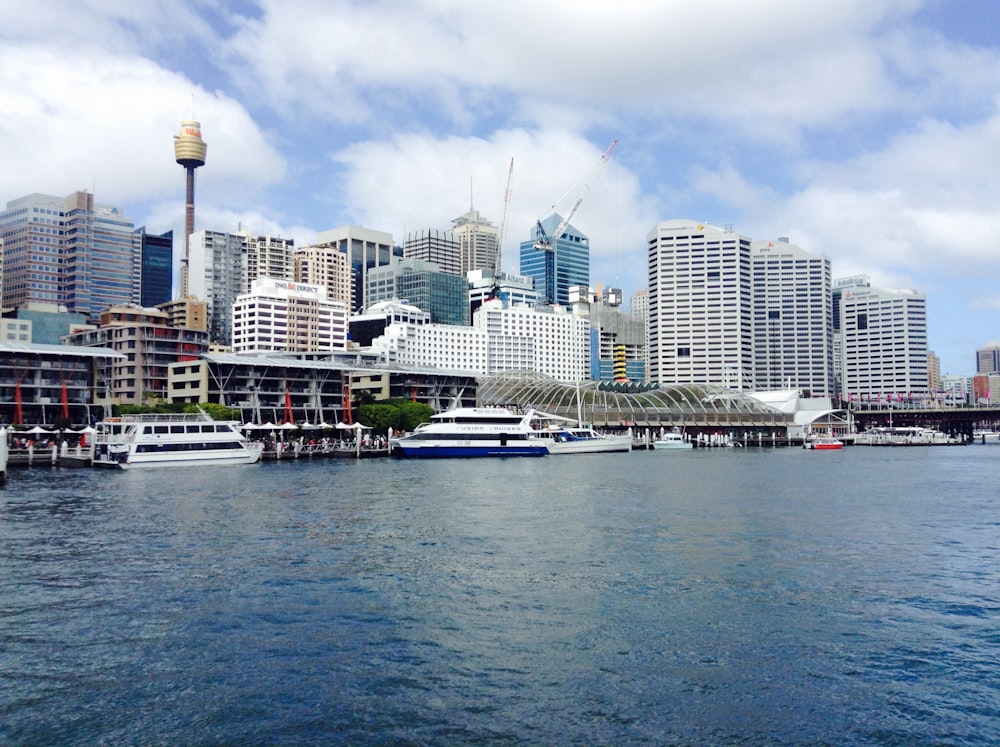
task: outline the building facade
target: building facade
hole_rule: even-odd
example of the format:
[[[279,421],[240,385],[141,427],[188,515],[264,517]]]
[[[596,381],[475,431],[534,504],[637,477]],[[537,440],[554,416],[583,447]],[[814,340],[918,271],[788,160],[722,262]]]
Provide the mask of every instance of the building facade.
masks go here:
[[[588,318],[561,306],[552,307],[506,306],[499,300],[490,300],[475,313],[472,325],[467,327],[429,323],[398,322],[386,326],[384,333],[372,341],[370,350],[386,363],[426,368],[470,372],[478,376],[508,371],[533,371],[567,382],[588,380],[590,372],[590,324]]]
[[[352,270],[348,254],[333,244],[301,246],[293,256],[295,282],[326,287],[328,299],[342,301],[347,308],[352,308]]]
[[[169,366],[174,362],[196,360],[208,351],[209,342],[207,333],[203,331],[174,327],[169,324],[168,313],[159,310],[136,307],[112,307],[101,314],[99,327],[67,335],[66,340],[72,346],[106,348],[120,354],[120,357],[101,359],[98,376],[106,388],[106,399],[113,404],[140,405],[167,398]]]
[[[393,264],[369,270],[366,288],[365,308],[383,301],[396,299],[405,301],[430,313],[432,323],[452,325],[468,325],[470,321],[467,279],[463,276],[441,272],[434,263],[413,259],[405,259]]]
[[[148,234],[144,226],[135,230],[138,251],[136,253],[137,267],[134,278],[135,288],[133,294],[133,302],[143,307],[153,307],[172,300],[173,248],[173,231],[168,231],[162,235]]]
[[[219,345],[228,346],[232,344],[232,308],[239,294],[249,291],[248,246],[246,236],[203,230],[190,234],[189,294],[206,302],[207,326],[211,342]]]
[[[403,246],[403,254],[405,259],[415,259],[436,264],[441,272],[454,275],[465,275],[462,271],[462,260],[459,241],[453,232],[434,229],[425,229],[420,231],[406,233]]]
[[[976,351],[976,374],[985,374],[1000,373],[1000,343],[996,342],[991,342]]]
[[[762,390],[798,389],[813,397],[833,396],[833,324],[831,263],[827,257],[805,251],[782,237],[774,241],[756,241],[751,243],[751,255],[753,286],[754,378],[755,388]]]
[[[503,269],[497,266],[500,249],[498,228],[481,216],[478,210],[471,207],[468,212],[454,219],[452,232],[458,241],[460,258],[460,274],[465,275],[470,272],[478,270],[487,270],[498,273]]]
[[[589,239],[570,224],[560,236],[548,244],[547,248],[541,249],[535,246],[544,238],[536,223],[531,240],[520,244],[520,275],[532,278],[541,302],[552,304],[570,304],[569,289],[574,286],[588,287],[590,283],[590,254]],[[550,236],[563,220],[558,214],[553,214],[539,222],[546,235]]]
[[[111,306],[133,302],[135,267],[134,226],[117,208],[95,203],[93,195],[84,190],[64,197],[34,194],[9,202],[0,215],[0,238],[4,241],[3,266],[3,299],[6,306],[15,307],[35,302],[65,306],[68,310],[96,320],[101,311]]]
[[[926,299],[918,291],[883,289],[855,285],[841,288],[840,305],[840,325],[842,341],[843,398],[856,402],[899,402],[905,399],[926,397],[929,379],[928,362]]]
[[[403,258],[402,247],[394,245],[392,234],[356,226],[343,226],[321,232],[317,236],[317,245],[328,247],[345,253],[351,272],[351,281],[352,285],[349,310],[354,313],[360,312],[365,302],[368,272],[372,269],[385,266]]]
[[[658,223],[647,235],[649,325],[648,330],[649,369],[650,381],[661,385],[688,384],[717,385],[738,389],[752,388],[753,343],[751,258],[751,240],[728,229],[688,220],[672,220]]]
[[[317,352],[343,350],[346,344],[348,327],[346,305],[341,301],[328,299],[325,287],[269,278],[255,279],[250,293],[239,295],[233,307],[233,349],[235,353],[252,352]]]
[[[245,231],[240,234],[245,238],[247,249],[247,262],[248,284],[259,278],[271,278],[288,281],[294,281],[294,257],[295,251],[294,240],[273,236],[254,236]],[[250,288],[245,288],[240,292],[247,292]]]

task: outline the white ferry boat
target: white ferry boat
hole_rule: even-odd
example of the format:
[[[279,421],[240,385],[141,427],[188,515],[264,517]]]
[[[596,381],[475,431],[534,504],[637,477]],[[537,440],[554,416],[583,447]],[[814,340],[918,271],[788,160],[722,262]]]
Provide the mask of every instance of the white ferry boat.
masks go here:
[[[102,421],[95,435],[94,466],[127,469],[152,467],[251,464],[259,461],[263,448],[262,442],[251,442],[241,433],[237,421],[213,421],[205,412],[191,414],[157,414],[127,415]]]
[[[456,408],[432,416],[430,422],[419,425],[412,433],[394,440],[394,450],[406,457],[430,458],[443,457],[529,456],[546,456],[553,439],[531,426],[535,413],[531,410],[524,414],[515,413],[503,408]]]
[[[873,427],[857,435],[854,444],[870,446],[911,446],[934,445],[957,445],[964,442],[959,438],[930,428],[918,427]]]

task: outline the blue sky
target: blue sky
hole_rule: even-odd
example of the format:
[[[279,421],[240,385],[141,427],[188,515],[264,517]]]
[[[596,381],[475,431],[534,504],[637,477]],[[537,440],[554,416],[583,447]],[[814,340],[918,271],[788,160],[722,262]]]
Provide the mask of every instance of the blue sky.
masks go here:
[[[293,0],[143,2],[139,0],[44,0],[40,3],[5,3],[0,15],[0,202],[37,192],[60,195],[87,188],[151,231],[183,230],[183,170],[173,162],[173,136],[191,113],[201,122],[209,158],[197,177],[197,228],[275,233],[309,244],[319,231],[350,223],[389,232],[400,242],[407,231],[449,225],[472,204],[496,224],[502,222],[509,161],[515,159],[503,268],[517,272],[517,247],[541,216],[568,209],[612,139],[621,141],[572,222],[592,240],[592,284],[622,286],[627,298],[645,285],[645,236],[658,221],[684,217],[729,226],[754,240],[781,237],[831,258],[835,277],[867,273],[875,285],[917,289],[927,295],[931,347],[941,356],[943,373],[972,373],[975,348],[1000,337],[1000,48],[1000,4],[983,0],[849,0],[820,4],[789,0],[640,0],[370,1]]]

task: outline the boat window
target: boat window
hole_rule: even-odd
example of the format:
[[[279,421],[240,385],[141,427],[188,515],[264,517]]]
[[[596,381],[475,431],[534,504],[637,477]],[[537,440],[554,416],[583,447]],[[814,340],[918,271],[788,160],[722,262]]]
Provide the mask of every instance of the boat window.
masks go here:
[[[169,432],[169,426],[165,425],[157,425],[153,427],[153,432],[159,434],[165,434]]]
[[[173,425],[169,427],[171,433],[181,433],[181,434],[185,433],[185,425]]]

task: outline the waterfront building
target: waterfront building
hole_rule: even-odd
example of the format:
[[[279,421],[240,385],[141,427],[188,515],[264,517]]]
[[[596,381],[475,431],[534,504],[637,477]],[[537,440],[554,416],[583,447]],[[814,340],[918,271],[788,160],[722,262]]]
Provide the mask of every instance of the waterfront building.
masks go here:
[[[649,374],[651,382],[663,385],[678,384],[720,385],[733,389],[752,389],[753,341],[750,239],[724,228],[689,220],[669,220],[657,224],[647,236],[649,328]]]
[[[395,299],[403,300],[428,312],[433,323],[451,325],[469,325],[470,313],[468,298],[468,282],[464,276],[441,272],[436,264],[416,259],[404,259],[392,264],[369,269],[366,285],[365,308],[383,301]]]
[[[248,244],[244,235],[203,230],[191,234],[189,238],[190,249],[188,286],[190,295],[207,302],[207,326],[211,342],[225,346],[232,345],[232,308],[239,294],[249,291]]]
[[[751,243],[751,256],[753,287],[753,375],[756,388],[763,390],[798,389],[813,397],[832,396],[834,389],[833,364],[833,325],[831,263],[827,257],[805,251],[783,237],[773,241],[755,241]]]
[[[993,341],[976,351],[976,373],[983,374],[1000,373],[1000,343]]]
[[[0,341],[0,423],[7,425],[51,425],[56,424],[82,426],[102,417],[107,396],[106,382],[98,374],[99,367],[108,359],[125,359],[124,355],[107,348],[81,348],[72,346]]]
[[[15,307],[35,302],[65,306],[70,311],[95,319],[102,310],[117,304],[127,304],[133,302],[134,256],[134,226],[118,208],[95,203],[93,194],[80,190],[66,197],[32,194],[7,203],[6,209],[0,213],[0,238],[4,241],[3,264],[3,301],[6,306]]]
[[[138,247],[135,257],[138,265],[134,277],[135,288],[133,294],[133,301],[143,307],[153,307],[172,300],[173,247],[173,231],[168,231],[161,235],[149,234],[144,226],[134,230]]]
[[[643,381],[649,383],[649,302],[648,289],[644,288],[635,293],[630,301],[629,314],[632,319],[641,322],[645,331],[645,343],[643,351],[643,363],[645,375]]]
[[[842,364],[844,393],[849,400],[875,403],[926,397],[928,383],[928,361],[926,303],[925,296],[914,290],[896,290],[854,285],[843,286],[840,301],[840,327],[842,339]]]
[[[435,229],[426,229],[419,231],[407,233],[403,245],[403,253],[404,259],[414,259],[436,264],[441,272],[456,275],[463,275],[459,240],[452,231],[443,231]]]
[[[209,350],[208,334],[204,331],[170,326],[168,313],[158,309],[124,306],[110,308],[101,314],[99,327],[69,334],[65,339],[72,346],[110,349],[121,356],[100,358],[97,374],[106,391],[105,400],[113,404],[141,405],[165,399],[167,395],[169,365],[174,362],[197,359]]]
[[[563,219],[555,213],[540,222],[546,236],[539,230],[538,223],[532,230],[532,239],[520,244],[520,275],[532,278],[541,302],[551,304],[569,304],[569,288],[573,286],[590,286],[590,254],[589,239],[570,224],[562,234],[544,248],[535,248],[555,231]]]
[[[352,417],[345,406],[353,394],[366,390],[376,399],[406,399],[428,404],[437,412],[452,406],[473,406],[476,401],[477,381],[469,373],[422,370],[404,366],[380,364],[375,356],[359,350],[348,353],[261,355],[209,352],[196,361],[177,362],[171,365],[169,402],[216,403],[238,409],[242,420],[258,424],[292,422],[303,424],[351,422]]]
[[[329,299],[343,302],[348,309],[352,309],[352,270],[348,254],[335,244],[317,244],[298,248],[293,255],[294,273],[294,282],[322,286],[327,289],[327,295]]]
[[[351,271],[352,284],[349,310],[354,313],[360,312],[365,303],[368,272],[373,268],[383,267],[401,259],[403,255],[402,247],[395,245],[390,233],[354,226],[342,226],[318,233],[316,244],[336,249],[346,254]]]
[[[464,275],[477,270],[483,270],[499,273],[503,270],[496,265],[501,247],[499,247],[499,229],[480,215],[479,211],[471,207],[468,212],[454,219],[452,232],[459,242],[460,273]]]
[[[471,372],[482,376],[512,370],[537,372],[564,381],[588,380],[590,371],[590,323],[586,316],[577,315],[564,306],[505,306],[499,299],[486,302],[474,315],[471,326],[399,323],[388,326],[382,336],[373,340],[370,350],[386,363],[417,367]]]
[[[254,281],[250,292],[238,296],[233,307],[233,351],[237,353],[250,352],[310,352],[344,350],[347,338],[347,309],[343,301],[328,299],[325,287],[271,278],[259,278]]]

